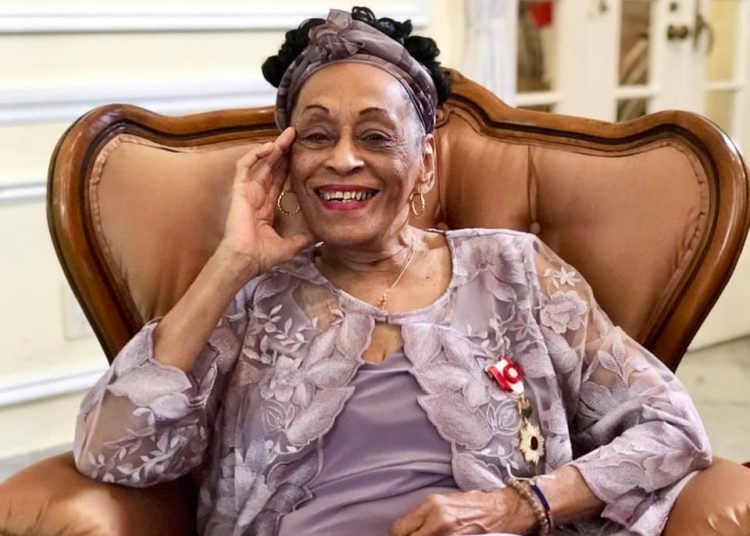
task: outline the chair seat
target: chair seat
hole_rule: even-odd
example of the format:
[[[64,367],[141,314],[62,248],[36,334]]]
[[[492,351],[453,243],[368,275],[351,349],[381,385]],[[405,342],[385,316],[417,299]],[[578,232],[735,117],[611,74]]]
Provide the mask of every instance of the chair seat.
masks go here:
[[[42,461],[23,470],[0,486],[0,534],[18,536],[187,536],[195,535],[195,488],[188,478],[147,488],[130,488],[98,482],[83,476],[75,469],[72,453],[68,452]],[[677,499],[663,536],[746,536],[750,531],[750,469],[725,459],[715,458],[711,466],[690,480]]]
[[[7,536],[188,536],[195,534],[196,490],[188,477],[148,488],[140,489],[102,483],[83,476],[76,470],[72,451],[41,461],[17,473],[0,486],[0,535]]]

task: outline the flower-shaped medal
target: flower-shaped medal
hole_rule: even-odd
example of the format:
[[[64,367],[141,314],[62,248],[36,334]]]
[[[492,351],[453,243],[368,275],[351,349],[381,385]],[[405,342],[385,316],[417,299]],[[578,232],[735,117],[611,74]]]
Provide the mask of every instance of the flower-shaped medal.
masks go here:
[[[503,391],[517,395],[517,406],[522,423],[519,433],[519,448],[526,462],[536,465],[544,454],[544,439],[538,426],[531,422],[532,409],[529,401],[524,394],[523,374],[519,366],[514,363],[507,354],[497,362],[486,365],[485,372]]]

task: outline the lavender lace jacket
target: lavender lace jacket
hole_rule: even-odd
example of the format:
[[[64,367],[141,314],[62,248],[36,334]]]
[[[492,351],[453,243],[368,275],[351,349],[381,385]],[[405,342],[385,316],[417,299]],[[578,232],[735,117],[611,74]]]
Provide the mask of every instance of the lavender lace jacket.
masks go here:
[[[411,372],[423,392],[417,400],[431,423],[451,446],[453,478],[461,490],[500,488],[509,465],[516,475],[544,474],[569,463],[577,467],[594,493],[606,503],[602,516],[567,529],[574,534],[660,534],[675,498],[693,472],[710,464],[708,440],[691,400],[672,372],[607,319],[582,277],[533,235],[503,230],[447,231],[454,272],[448,289],[432,306],[390,315],[335,288],[315,267],[312,247],[247,284],[220,321],[190,374],[154,361],[152,337],[156,321],[149,322],[120,352],[111,367],[84,398],[77,424],[75,448],[77,468],[88,477],[138,488],[177,478],[195,469],[201,472],[198,529],[206,535],[275,535],[281,517],[311,495],[308,485],[322,466],[322,440],[353,393],[351,383],[376,322],[400,325],[405,354],[412,364]],[[537,467],[527,464],[517,449],[520,421],[514,399],[488,381],[482,365],[507,353],[525,370],[526,392],[546,441],[546,455]]]

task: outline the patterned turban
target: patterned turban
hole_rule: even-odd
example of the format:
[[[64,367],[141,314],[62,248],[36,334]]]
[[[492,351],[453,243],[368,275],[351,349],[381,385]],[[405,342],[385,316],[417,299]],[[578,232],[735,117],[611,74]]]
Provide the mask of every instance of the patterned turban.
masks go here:
[[[313,74],[322,68],[333,63],[348,62],[364,63],[375,66],[391,74],[404,88],[416,110],[426,133],[434,131],[437,100],[437,92],[429,72],[398,42],[366,23],[354,20],[349,13],[335,9],[330,11],[326,22],[312,28],[309,33],[309,44],[286,70],[278,87],[275,117],[277,126],[282,129],[289,126],[292,108],[302,85]]]

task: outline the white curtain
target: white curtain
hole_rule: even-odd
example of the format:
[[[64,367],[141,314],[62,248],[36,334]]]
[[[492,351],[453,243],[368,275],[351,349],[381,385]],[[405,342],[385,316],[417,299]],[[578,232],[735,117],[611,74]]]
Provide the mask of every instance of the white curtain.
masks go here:
[[[516,61],[515,0],[464,0],[466,32],[465,55],[463,63],[463,70],[466,76],[476,81],[491,90],[507,103],[512,105],[515,99]]]

